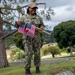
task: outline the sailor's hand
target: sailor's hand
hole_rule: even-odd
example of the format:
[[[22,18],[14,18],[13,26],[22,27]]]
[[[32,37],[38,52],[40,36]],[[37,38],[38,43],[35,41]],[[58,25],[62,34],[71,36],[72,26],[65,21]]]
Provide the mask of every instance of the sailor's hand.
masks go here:
[[[18,25],[21,25],[22,21],[16,21],[17,26]]]
[[[44,29],[40,28],[37,30],[42,33],[44,31],[42,30]]]

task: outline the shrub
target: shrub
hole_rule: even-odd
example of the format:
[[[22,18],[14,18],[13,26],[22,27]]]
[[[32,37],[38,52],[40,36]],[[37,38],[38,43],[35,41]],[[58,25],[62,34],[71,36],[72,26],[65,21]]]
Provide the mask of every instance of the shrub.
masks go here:
[[[42,55],[46,55],[51,53],[53,58],[56,56],[54,55],[60,54],[61,51],[60,50],[58,46],[54,46],[46,45],[41,48],[41,53]]]
[[[25,57],[24,51],[20,50],[22,51],[16,52],[16,54],[15,55],[17,59],[20,59]]]
[[[50,53],[51,53],[53,58],[56,57],[54,56],[61,53],[61,52],[58,46],[49,46],[49,49],[48,49]]]
[[[69,53],[71,52],[70,46],[69,48],[68,46],[66,52]],[[75,48],[73,47],[72,46],[72,51],[75,52]]]
[[[41,49],[41,53],[42,55],[46,55],[50,53],[48,49],[49,46],[48,45],[44,45]]]
[[[17,31],[14,35],[13,40],[16,46],[21,49],[24,50],[24,47],[22,41],[23,41],[22,38],[23,34],[22,34],[18,32]]]
[[[24,51],[18,48],[14,48],[14,50],[13,48],[10,55],[10,59],[13,61],[23,58],[24,58]]]

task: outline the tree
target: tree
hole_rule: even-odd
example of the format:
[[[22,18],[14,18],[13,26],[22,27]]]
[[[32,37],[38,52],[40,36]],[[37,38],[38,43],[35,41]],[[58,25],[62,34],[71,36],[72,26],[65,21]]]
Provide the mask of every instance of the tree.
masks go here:
[[[60,51],[59,47],[55,46],[49,46],[49,51],[52,55],[53,58],[55,58],[55,54],[56,55],[61,53],[61,49]]]
[[[0,68],[3,67],[7,67],[9,65],[7,59],[5,50],[6,50],[5,46],[4,39],[13,34],[18,30],[16,30],[8,34],[4,35],[3,30],[4,32],[3,25],[7,30],[10,29],[10,31],[13,25],[14,27],[15,20],[16,20],[25,13],[25,7],[26,7],[29,5],[21,6],[23,2],[24,4],[25,1],[29,1],[27,0],[0,0],[1,5],[0,6]],[[48,11],[48,14],[49,14],[49,10],[52,15],[53,13],[52,14],[53,10],[51,10],[51,7]],[[47,4],[45,3],[37,3],[37,5],[42,4]],[[37,1],[35,0],[30,0],[33,1]],[[51,11],[52,11],[52,12],[51,13]],[[41,12],[41,14],[42,14],[42,13]],[[44,12],[44,14],[45,14],[45,13]],[[47,14],[46,15],[47,17]],[[48,19],[49,19],[49,18],[48,17]],[[49,16],[49,15],[48,15],[48,16]]]
[[[61,51],[58,46],[54,46],[46,45],[41,48],[42,51],[40,52],[44,55],[50,54],[51,53],[53,58],[55,58],[55,54],[56,55],[61,53]]]
[[[69,20],[70,21],[63,22],[54,27],[54,31],[53,29],[55,40],[56,38],[56,42],[57,42],[59,47],[61,48],[65,47],[65,48],[69,46],[70,48],[70,53],[72,56],[72,48],[74,44],[75,46],[75,21]]]
[[[8,63],[5,50],[6,50],[5,45],[1,37],[3,36],[3,29],[2,22],[1,13],[0,16],[0,67],[4,67],[9,66]]]
[[[50,43],[54,43],[55,41],[53,33],[53,31],[45,30],[51,34],[49,35],[45,33],[44,34],[44,42],[45,44]]]

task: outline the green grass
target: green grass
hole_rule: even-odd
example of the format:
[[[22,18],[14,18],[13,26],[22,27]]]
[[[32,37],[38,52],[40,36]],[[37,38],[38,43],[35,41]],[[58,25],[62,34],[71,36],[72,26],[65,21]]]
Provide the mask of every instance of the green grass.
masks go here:
[[[75,73],[75,60],[72,60],[64,62],[53,63],[41,64],[41,73],[40,74],[36,74],[35,72],[35,68],[34,65],[32,65],[31,70],[32,75],[54,75],[60,72],[68,70],[73,71],[71,72]],[[24,65],[11,65],[10,67],[4,68],[0,68],[0,75],[25,75]]]
[[[63,52],[59,55],[55,55],[55,58],[66,58],[71,57],[75,57],[75,53],[74,51],[72,56],[70,56],[70,53]],[[42,58],[42,60],[54,59],[53,58],[51,54],[49,54],[49,56],[45,58]],[[47,55],[46,54],[46,56],[47,56]]]

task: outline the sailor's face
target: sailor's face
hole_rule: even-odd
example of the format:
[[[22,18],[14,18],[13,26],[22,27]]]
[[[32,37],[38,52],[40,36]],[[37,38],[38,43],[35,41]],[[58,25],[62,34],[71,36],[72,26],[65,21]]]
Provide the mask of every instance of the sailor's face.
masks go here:
[[[31,14],[34,15],[36,12],[37,8],[35,7],[33,8],[31,8],[29,9]]]

